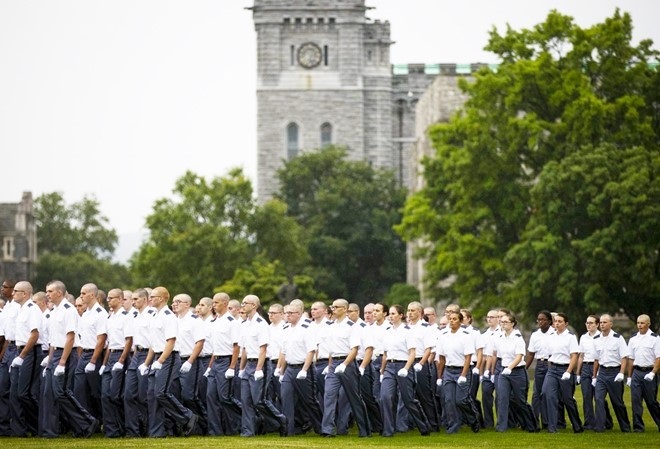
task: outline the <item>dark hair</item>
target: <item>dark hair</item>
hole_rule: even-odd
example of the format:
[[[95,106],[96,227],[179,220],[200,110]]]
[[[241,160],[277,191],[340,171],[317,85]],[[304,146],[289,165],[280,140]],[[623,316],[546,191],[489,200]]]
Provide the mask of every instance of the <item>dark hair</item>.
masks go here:
[[[508,309],[504,308],[499,308],[498,310],[499,312],[503,312],[505,314],[509,314],[512,312]]]
[[[597,326],[600,322],[600,317],[595,315],[590,315],[586,318],[588,319],[589,318],[593,318],[595,320],[595,324],[597,324]]]
[[[510,311],[503,316],[508,317],[508,318],[511,322],[513,327],[515,327],[518,323],[516,317]]]
[[[553,322],[553,318],[551,312],[547,310],[542,310],[538,312],[537,316],[540,315],[544,315],[551,324]]]
[[[569,322],[567,315],[563,313],[557,313],[556,316],[562,317],[566,324],[567,323]]]
[[[454,315],[458,315],[459,319],[459,320],[462,324],[464,318],[463,314],[459,311],[450,311],[448,314],[448,316]]]
[[[396,305],[393,305],[389,308],[394,308],[396,309],[398,314],[403,315],[404,315],[404,310],[403,306],[402,306],[398,304],[394,304]]]

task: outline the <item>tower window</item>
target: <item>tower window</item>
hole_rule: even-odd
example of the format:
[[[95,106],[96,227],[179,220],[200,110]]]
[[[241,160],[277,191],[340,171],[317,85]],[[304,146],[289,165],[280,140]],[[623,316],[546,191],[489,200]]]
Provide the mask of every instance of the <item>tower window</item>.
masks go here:
[[[287,17],[285,18],[284,19],[284,24],[288,24],[287,25],[291,23],[291,19]]]
[[[293,123],[289,123],[287,126],[287,156],[289,160],[293,159],[298,155],[299,149],[299,128],[297,124]]]
[[[3,242],[3,258],[6,260],[10,260],[14,258],[14,248],[15,250],[13,237],[4,237]]]
[[[332,17],[328,19],[328,22],[330,26],[335,25],[336,21],[336,19]]]
[[[328,58],[329,60],[328,53],[328,47],[329,46],[325,45],[323,47],[323,55],[324,65],[327,66],[328,66]]]
[[[295,19],[295,24],[298,25],[302,24],[302,18],[298,18],[300,17],[296,18]]]
[[[292,45],[290,47],[290,64],[291,66],[295,65],[295,47],[296,46]]]
[[[318,18],[317,21],[318,24],[320,25],[324,24],[324,18]]]
[[[313,18],[310,17],[306,19],[307,24],[311,25],[312,23],[313,25]]]
[[[332,126],[331,124],[326,122],[322,124],[320,129],[321,145],[322,148],[326,147],[332,144]]]

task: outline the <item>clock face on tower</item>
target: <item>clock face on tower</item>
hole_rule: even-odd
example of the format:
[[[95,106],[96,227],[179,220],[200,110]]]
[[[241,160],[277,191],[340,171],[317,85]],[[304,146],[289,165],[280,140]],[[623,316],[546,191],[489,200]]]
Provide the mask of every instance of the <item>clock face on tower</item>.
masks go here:
[[[305,68],[309,69],[313,68],[317,66],[321,63],[322,57],[322,52],[319,46],[314,43],[309,42],[301,45],[298,50],[297,54],[298,62]]]

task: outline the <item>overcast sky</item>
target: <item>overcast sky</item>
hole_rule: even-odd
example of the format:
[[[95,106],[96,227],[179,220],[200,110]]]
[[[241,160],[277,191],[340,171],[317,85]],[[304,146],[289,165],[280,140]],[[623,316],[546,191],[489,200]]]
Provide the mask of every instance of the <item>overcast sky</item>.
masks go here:
[[[126,260],[139,244],[145,219],[155,200],[169,195],[176,179],[188,169],[207,177],[225,175],[230,168],[241,166],[252,181],[256,180],[256,71],[255,34],[250,10],[252,0],[68,0],[0,0],[0,165],[3,175],[0,190],[0,202],[19,202],[22,191],[31,191],[35,197],[45,192],[62,191],[68,204],[88,194],[94,195],[121,238],[117,259]],[[493,55],[483,51],[491,27],[503,30],[508,22],[513,28],[530,27],[544,19],[551,8],[574,17],[583,28],[611,16],[617,6],[633,15],[635,41],[650,37],[660,49],[660,2],[656,0],[566,0],[562,1],[506,0],[367,0],[369,18],[391,21],[392,63],[446,63],[497,62]]]

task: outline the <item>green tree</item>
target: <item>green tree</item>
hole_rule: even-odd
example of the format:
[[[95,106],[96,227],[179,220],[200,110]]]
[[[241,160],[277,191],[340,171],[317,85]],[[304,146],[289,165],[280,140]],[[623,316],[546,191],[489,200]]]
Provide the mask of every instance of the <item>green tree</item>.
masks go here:
[[[305,248],[298,243],[296,235],[299,231],[295,222],[285,216],[286,208],[281,203],[273,202],[260,206],[255,201],[250,181],[245,177],[240,169],[233,169],[227,176],[208,180],[189,171],[176,181],[172,197],[157,200],[145,223],[151,234],[131,260],[131,265],[140,284],[149,286],[164,285],[173,293],[185,292],[196,298],[210,295],[216,286],[221,285],[233,278],[238,268],[247,269],[256,257],[261,256],[279,262],[295,271],[295,265],[306,260]],[[243,295],[252,292],[242,291]]]
[[[304,154],[287,162],[278,174],[281,187],[279,198],[288,205],[288,214],[296,220],[304,230],[310,258],[306,273],[315,279],[316,288],[331,297],[345,297],[350,301],[364,304],[381,298],[393,283],[405,281],[405,246],[392,228],[400,219],[405,192],[399,187],[392,173],[373,169],[365,162],[347,160],[345,149],[329,147],[321,150]]]
[[[629,207],[616,212],[608,210],[623,194],[587,171],[600,172],[607,157],[626,165],[608,173],[621,190],[637,182],[655,191],[659,174],[652,164],[659,150],[660,84],[656,61],[658,54],[647,39],[633,47],[631,16],[616,11],[612,17],[587,29],[579,28],[570,17],[552,11],[544,22],[529,30],[514,31],[509,27],[503,36],[493,29],[487,48],[502,59],[497,71],[481,70],[472,83],[463,80],[461,86],[469,97],[464,109],[447,124],[437,125],[429,130],[437,152],[424,161],[425,187],[407,200],[402,224],[396,229],[407,239],[422,239],[427,242],[419,254],[427,259],[428,284],[438,299],[452,298],[483,308],[512,301],[518,310],[534,313],[538,307],[565,308],[577,314],[614,308],[628,309],[632,295],[638,294],[647,311],[658,310],[658,236],[622,224],[635,222],[638,212],[651,213],[652,195],[635,195],[637,209]],[[628,274],[622,265],[633,262],[647,266],[634,279],[636,284],[647,284],[649,289],[633,288],[624,280]],[[607,269],[614,270],[606,283],[594,270],[606,252],[612,260]],[[634,243],[636,248],[630,252],[598,246],[607,244],[605,238]],[[587,185],[555,182],[573,170],[582,172]],[[644,225],[658,230],[657,215]],[[649,166],[633,176],[646,162]],[[590,283],[575,289],[582,281]],[[580,230],[578,235],[567,230]]]

